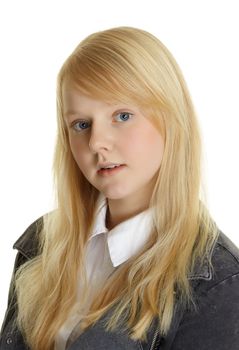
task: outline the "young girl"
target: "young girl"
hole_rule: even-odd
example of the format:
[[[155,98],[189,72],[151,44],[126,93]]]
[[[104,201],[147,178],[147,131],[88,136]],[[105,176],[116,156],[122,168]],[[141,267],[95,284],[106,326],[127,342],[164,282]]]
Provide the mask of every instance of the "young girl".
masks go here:
[[[96,350],[110,349],[147,350],[163,349],[178,350],[239,350],[239,252],[235,245],[219,230],[199,197],[200,187],[200,134],[192,102],[180,69],[169,51],[157,38],[145,31],[129,27],[119,27],[95,33],[83,40],[66,61],[59,72],[57,96],[58,116],[58,131],[54,162],[57,203],[57,209],[40,218],[30,226],[14,245],[18,251],[9,296],[8,308],[2,328],[0,349],[35,350],[91,349]]]

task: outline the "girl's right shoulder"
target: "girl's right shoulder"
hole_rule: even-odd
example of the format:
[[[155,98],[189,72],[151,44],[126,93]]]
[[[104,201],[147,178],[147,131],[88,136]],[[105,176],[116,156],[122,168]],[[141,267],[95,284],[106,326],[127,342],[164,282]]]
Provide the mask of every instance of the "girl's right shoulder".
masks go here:
[[[31,224],[17,240],[14,244],[12,248],[16,249],[23,255],[28,259],[32,259],[33,258],[37,255],[38,251],[39,243],[39,234],[43,228],[44,216],[41,216]]]

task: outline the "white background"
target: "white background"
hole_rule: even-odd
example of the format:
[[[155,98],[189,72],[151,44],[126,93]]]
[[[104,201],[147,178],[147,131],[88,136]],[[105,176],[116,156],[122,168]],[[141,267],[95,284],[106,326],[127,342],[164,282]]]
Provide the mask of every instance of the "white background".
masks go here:
[[[15,253],[12,249],[13,243],[31,222],[52,208],[52,186],[51,167],[56,128],[55,97],[55,85],[57,72],[63,62],[79,42],[86,36],[96,31],[122,25],[138,27],[146,30],[159,37],[173,54],[181,67],[189,87],[201,125],[204,147],[204,174],[209,208],[220,228],[239,246],[238,220],[239,177],[238,161],[239,141],[239,100],[238,96],[239,72],[239,11],[237,7],[238,1],[200,0],[132,1],[128,0],[112,1],[79,1],[68,0],[62,1],[0,0],[0,156],[1,161],[0,182],[0,324],[6,307],[7,294]]]

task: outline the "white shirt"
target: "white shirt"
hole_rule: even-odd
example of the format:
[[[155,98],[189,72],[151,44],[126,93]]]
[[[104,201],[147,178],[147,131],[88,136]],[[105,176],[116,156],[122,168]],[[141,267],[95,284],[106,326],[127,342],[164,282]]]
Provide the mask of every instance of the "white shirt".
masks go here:
[[[89,238],[86,255],[86,272],[90,287],[90,292],[87,296],[87,303],[80,306],[76,304],[73,308],[68,318],[59,331],[55,340],[55,350],[65,350],[67,341],[75,338],[74,329],[77,324],[77,335],[79,335],[79,323],[82,317],[88,310],[95,294],[103,285],[109,275],[113,272],[116,267],[125,262],[142,248],[149,236],[152,226],[152,218],[150,209],[147,210],[115,226],[112,230],[108,230],[105,224],[106,220],[107,204],[106,198],[101,194],[98,198],[96,219],[93,228],[91,237]],[[80,301],[80,295],[82,288],[79,281],[77,300]]]

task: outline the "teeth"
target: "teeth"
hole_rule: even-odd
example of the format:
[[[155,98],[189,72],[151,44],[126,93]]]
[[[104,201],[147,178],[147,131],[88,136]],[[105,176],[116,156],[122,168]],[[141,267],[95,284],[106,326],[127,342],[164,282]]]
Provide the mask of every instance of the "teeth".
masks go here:
[[[102,169],[109,169],[114,168],[120,166],[118,165],[111,165],[113,166],[109,166]]]

